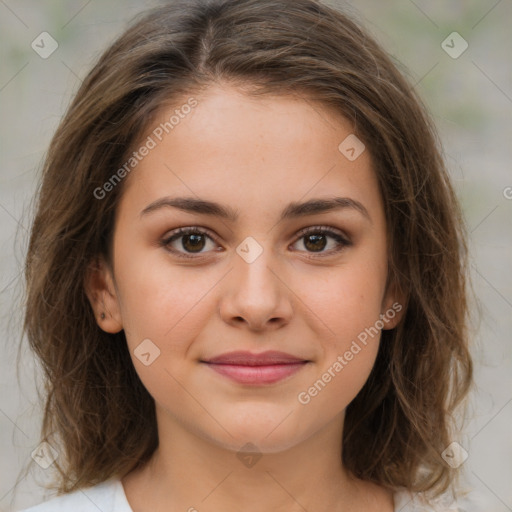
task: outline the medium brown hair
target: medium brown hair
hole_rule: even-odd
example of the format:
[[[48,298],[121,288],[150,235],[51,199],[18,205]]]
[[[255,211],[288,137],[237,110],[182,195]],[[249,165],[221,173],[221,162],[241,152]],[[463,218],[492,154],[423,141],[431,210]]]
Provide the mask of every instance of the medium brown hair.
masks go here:
[[[154,401],[137,376],[128,351],[124,332],[110,335],[99,328],[83,287],[88,264],[100,255],[110,258],[115,212],[124,187],[121,181],[101,200],[93,194],[119,169],[160,108],[205,89],[214,82],[235,84],[248,94],[298,94],[346,117],[370,152],[385,207],[389,248],[388,284],[394,283],[407,297],[404,316],[395,329],[383,331],[377,360],[364,387],[347,408],[343,437],[342,461],[355,476],[395,490],[403,486],[413,491],[445,492],[456,475],[440,455],[453,440],[455,411],[465,398],[472,382],[472,362],[468,349],[467,250],[464,220],[444,164],[437,134],[421,100],[395,63],[350,16],[314,0],[177,1],[146,12],[108,48],[84,80],[52,140],[43,169],[42,178],[25,267],[27,290],[25,330],[31,347],[41,361],[45,379],[45,403],[42,437],[59,450],[57,488],[61,493],[96,484],[112,477],[121,477],[150,458],[158,444]]]

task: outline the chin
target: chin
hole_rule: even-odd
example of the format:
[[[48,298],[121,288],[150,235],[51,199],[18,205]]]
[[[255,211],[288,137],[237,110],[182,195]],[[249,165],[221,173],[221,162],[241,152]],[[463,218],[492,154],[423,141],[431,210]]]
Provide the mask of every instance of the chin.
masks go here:
[[[237,415],[236,420],[232,417],[230,422],[221,423],[231,435],[227,434],[224,430],[220,430],[221,436],[214,441],[228,449],[238,453],[245,445],[254,445],[257,449],[248,449],[248,451],[257,451],[261,453],[278,453],[289,449],[309,437],[303,426],[299,432],[297,421],[293,419],[293,415],[289,415],[289,411],[279,410],[279,414],[265,415],[261,410],[253,415],[249,414]]]

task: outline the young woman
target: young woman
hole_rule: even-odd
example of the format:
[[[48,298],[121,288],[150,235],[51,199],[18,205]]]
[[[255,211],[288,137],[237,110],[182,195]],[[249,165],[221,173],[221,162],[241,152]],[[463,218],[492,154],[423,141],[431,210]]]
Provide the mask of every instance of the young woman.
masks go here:
[[[313,0],[219,0],[174,2],[143,14],[103,55],[83,83],[55,135],[46,160],[26,264],[27,294],[26,334],[45,371],[47,396],[42,434],[42,452],[56,470],[57,498],[29,510],[36,512],[64,510],[144,511],[364,511],[457,510],[444,501],[454,495],[459,455],[453,415],[471,387],[472,367],[467,338],[466,245],[464,222],[438,147],[434,128],[417,95],[376,42],[346,14]]]

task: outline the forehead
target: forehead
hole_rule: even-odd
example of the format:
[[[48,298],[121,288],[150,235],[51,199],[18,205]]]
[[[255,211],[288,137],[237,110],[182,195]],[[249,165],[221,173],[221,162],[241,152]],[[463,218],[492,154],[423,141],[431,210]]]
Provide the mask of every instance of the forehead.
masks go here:
[[[140,146],[149,141],[151,148],[140,161],[129,177],[122,201],[137,202],[140,209],[148,202],[164,195],[194,195],[218,201],[220,197],[242,212],[249,206],[267,209],[291,200],[307,199],[306,195],[353,195],[357,199],[375,203],[379,207],[379,195],[369,152],[365,150],[354,160],[349,160],[340,150],[340,144],[354,136],[352,127],[348,120],[317,102],[297,95],[250,96],[233,87],[223,85],[211,87],[200,94],[185,96],[170,107],[162,108],[140,141]]]

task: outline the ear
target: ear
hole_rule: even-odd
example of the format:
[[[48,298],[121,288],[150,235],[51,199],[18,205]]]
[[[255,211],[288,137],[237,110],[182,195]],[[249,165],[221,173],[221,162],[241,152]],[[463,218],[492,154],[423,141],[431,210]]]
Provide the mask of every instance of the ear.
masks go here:
[[[388,284],[382,305],[381,317],[384,323],[383,329],[387,330],[395,328],[402,319],[405,314],[407,298],[405,293],[401,290],[395,280],[388,283]]]
[[[98,257],[88,265],[84,282],[84,288],[95,315],[99,327],[106,332],[111,333],[115,333],[120,332],[123,328],[118,298],[114,283],[112,271],[109,266],[105,261],[103,257]]]

